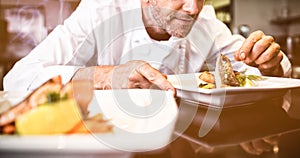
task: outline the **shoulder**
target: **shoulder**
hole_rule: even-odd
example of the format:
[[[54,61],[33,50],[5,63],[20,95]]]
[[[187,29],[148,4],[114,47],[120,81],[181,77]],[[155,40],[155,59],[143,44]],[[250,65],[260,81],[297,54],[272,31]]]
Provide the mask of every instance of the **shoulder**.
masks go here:
[[[204,5],[201,11],[197,20],[200,21],[201,24],[206,25],[219,26],[219,25],[223,26],[223,22],[222,22],[218,19],[217,19],[215,11],[213,7],[214,6],[208,5]]]
[[[70,17],[74,17],[75,21],[79,21],[79,22],[83,21],[90,24],[97,24],[101,23],[105,20],[109,19],[114,16],[116,15],[120,15],[125,12],[129,10],[134,10],[141,7],[140,2],[141,4],[140,0],[81,0],[80,4],[79,5],[73,13],[74,14]]]
[[[123,10],[132,9],[140,7],[140,0],[81,0],[79,7],[90,8],[90,9],[95,8],[103,8],[101,9],[110,8],[117,8]]]
[[[194,26],[194,28],[198,28],[198,30],[202,30],[203,31],[212,38],[213,38],[219,34],[225,34],[223,33],[229,34],[227,33],[231,34],[230,30],[223,22],[218,19],[217,19],[215,11],[212,5],[204,5],[202,9]]]
[[[201,18],[216,19],[216,16],[215,11],[213,7],[214,6],[208,5],[204,5],[199,15],[200,19]]]
[[[204,5],[201,11],[197,20],[200,21],[201,21],[201,24],[202,22],[204,26],[206,24],[215,26],[218,25],[223,25],[223,21],[222,23],[219,19],[217,19],[215,10],[213,6],[211,5]]]

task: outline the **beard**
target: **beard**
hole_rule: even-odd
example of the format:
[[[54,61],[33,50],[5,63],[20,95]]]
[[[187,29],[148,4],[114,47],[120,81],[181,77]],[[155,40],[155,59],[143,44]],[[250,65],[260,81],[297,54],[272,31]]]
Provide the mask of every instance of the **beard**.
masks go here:
[[[166,27],[166,31],[171,35],[173,36],[182,38],[187,36],[189,33],[194,23],[194,21],[185,21],[181,19],[172,19]]]
[[[182,38],[187,36],[190,31],[192,27],[195,22],[196,17],[192,17],[186,14],[181,13],[178,11],[170,10],[152,6],[151,9],[152,14],[156,24],[159,28],[164,30],[165,31],[169,34],[176,37]]]

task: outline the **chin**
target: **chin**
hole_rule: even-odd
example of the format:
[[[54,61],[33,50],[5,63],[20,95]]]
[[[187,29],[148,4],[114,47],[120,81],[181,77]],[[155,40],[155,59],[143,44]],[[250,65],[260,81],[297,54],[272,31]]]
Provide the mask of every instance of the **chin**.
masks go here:
[[[187,36],[189,33],[192,27],[192,25],[184,25],[181,23],[177,23],[172,25],[171,26],[168,31],[168,28],[167,31],[170,35],[180,38],[183,38]]]
[[[185,38],[186,36],[187,35],[176,34],[171,35],[178,38]]]
[[[170,34],[175,37],[181,38],[185,38],[189,33],[189,31],[185,32],[187,31],[182,32],[174,31],[173,30]]]

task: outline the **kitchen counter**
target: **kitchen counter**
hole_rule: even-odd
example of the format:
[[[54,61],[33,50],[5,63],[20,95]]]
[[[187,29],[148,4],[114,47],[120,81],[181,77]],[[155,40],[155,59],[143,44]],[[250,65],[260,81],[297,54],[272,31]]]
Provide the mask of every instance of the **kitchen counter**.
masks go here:
[[[229,157],[248,158],[257,157],[253,152],[254,145],[257,150],[261,150],[260,158],[298,158],[300,154],[298,147],[300,143],[300,88],[294,88],[285,95],[279,96],[275,98],[270,98],[239,106],[232,106],[221,108],[212,108],[209,106],[193,102],[179,98],[176,98],[178,109],[178,116],[173,134],[170,144],[158,150],[153,151],[128,153],[112,155],[112,157],[125,157],[129,155],[135,158],[151,158],[155,157],[168,158],[218,158]],[[62,137],[57,137],[58,141],[57,156],[65,157],[70,155],[67,149],[63,150],[63,145],[74,147],[68,141],[72,140],[78,143],[78,139],[71,139],[75,137]],[[73,156],[78,157],[96,157],[102,154],[101,151],[97,153],[82,152],[72,150]],[[210,125],[213,125],[211,129],[207,128],[205,134],[199,135],[202,126]],[[215,117],[211,115],[207,115],[209,111],[219,111],[220,114],[214,122]],[[30,155],[30,151],[21,151],[19,157]],[[41,157],[46,155],[47,150],[38,153],[35,157]],[[147,146],[152,141],[142,141],[139,146]],[[79,142],[83,143],[87,143],[86,146],[92,146],[93,142],[86,141]],[[16,154],[5,151],[6,154]],[[93,141],[99,144],[94,137]],[[62,138],[70,138],[65,140]],[[163,135],[156,135],[161,137]]]
[[[207,123],[211,118],[205,118],[208,111],[208,107],[200,104],[193,104],[189,102],[181,100],[179,118],[174,134],[177,138],[170,144],[168,150],[159,154],[151,154],[157,157],[195,157],[216,158],[231,157],[248,158],[257,157],[257,155],[253,154],[249,148],[253,148],[253,144],[260,142],[256,147],[263,149],[263,145],[268,146],[270,150],[262,152],[259,156],[261,158],[287,158],[297,158],[300,154],[298,147],[300,143],[300,100],[298,96],[300,95],[300,89],[295,89],[290,92],[292,100],[289,107],[283,106],[283,102],[285,99],[283,97],[275,98],[257,102],[243,106],[233,107],[222,109],[214,109],[217,110],[221,110],[221,114],[211,130],[204,136],[199,136],[199,131],[203,123]],[[182,125],[186,125],[187,121],[186,120],[194,114],[195,107],[197,110],[191,122],[183,132],[182,129]],[[137,158],[152,157],[148,154],[138,154]],[[272,140],[274,144],[272,145],[266,143],[267,140]]]

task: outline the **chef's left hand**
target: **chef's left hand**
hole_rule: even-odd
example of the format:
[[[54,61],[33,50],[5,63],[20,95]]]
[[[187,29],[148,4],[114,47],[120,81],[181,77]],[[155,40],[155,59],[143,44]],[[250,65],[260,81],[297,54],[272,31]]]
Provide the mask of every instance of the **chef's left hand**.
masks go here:
[[[253,66],[258,68],[262,74],[262,75],[273,76],[283,76],[283,71],[282,67],[280,63],[283,58],[283,53],[280,49],[280,45],[275,42],[273,37],[271,36],[266,35],[261,31],[256,31],[252,33],[251,33],[247,39],[245,40],[243,44],[239,50],[235,52],[235,60],[240,61],[242,61],[248,65]]]

